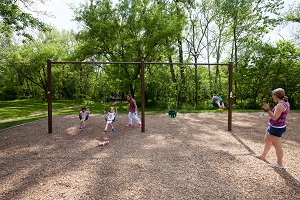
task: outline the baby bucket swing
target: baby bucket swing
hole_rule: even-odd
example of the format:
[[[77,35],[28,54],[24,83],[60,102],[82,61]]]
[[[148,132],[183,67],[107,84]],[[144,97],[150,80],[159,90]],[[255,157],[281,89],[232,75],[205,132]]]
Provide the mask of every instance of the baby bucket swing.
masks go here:
[[[177,91],[176,105],[176,109],[174,110],[175,109],[170,109],[168,112],[168,116],[171,118],[176,118],[177,114],[177,105],[178,97],[178,93]],[[168,88],[167,90],[168,86],[167,81],[164,82],[166,82],[166,96],[168,99],[168,106],[170,103],[170,99],[168,95]],[[166,65],[162,65],[165,67],[165,79],[166,81]]]
[[[176,118],[177,114],[177,105],[178,97],[178,93],[177,91],[177,95],[176,98],[177,96],[176,101],[176,109],[174,110],[169,110],[169,112],[168,113],[170,118]]]

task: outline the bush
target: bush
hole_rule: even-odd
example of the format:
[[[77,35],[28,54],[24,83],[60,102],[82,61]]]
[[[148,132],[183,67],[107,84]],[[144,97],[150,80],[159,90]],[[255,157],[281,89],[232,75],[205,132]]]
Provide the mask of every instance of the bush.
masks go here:
[[[14,100],[18,98],[18,96],[16,88],[12,87],[8,87],[10,88],[5,88],[1,91],[3,92],[0,92],[0,100]]]

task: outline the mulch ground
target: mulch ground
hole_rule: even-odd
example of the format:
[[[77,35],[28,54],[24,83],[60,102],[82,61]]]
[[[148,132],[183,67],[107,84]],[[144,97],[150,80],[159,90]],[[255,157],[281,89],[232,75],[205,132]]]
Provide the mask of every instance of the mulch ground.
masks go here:
[[[127,128],[127,115],[118,115],[115,125],[116,133],[109,131],[106,135],[103,131],[105,124],[103,115],[91,115],[84,130],[79,130],[79,120],[77,115],[62,115],[53,117],[53,133],[48,134],[48,120],[44,119],[12,128],[0,131],[0,200],[17,199],[113,199],[226,199],[300,199],[300,156],[299,152],[300,146],[299,113],[289,113],[287,130],[284,136],[283,144],[285,169],[273,169],[267,164],[277,162],[274,147],[269,153],[266,162],[252,156],[263,151],[263,140],[268,118],[264,116],[259,118],[259,113],[233,113],[232,131],[227,131],[228,119],[226,114],[219,113],[183,114],[179,113],[176,118],[170,118],[166,115],[146,115],[145,133],[135,126]],[[97,147],[98,142],[107,139],[111,142],[103,147]]]

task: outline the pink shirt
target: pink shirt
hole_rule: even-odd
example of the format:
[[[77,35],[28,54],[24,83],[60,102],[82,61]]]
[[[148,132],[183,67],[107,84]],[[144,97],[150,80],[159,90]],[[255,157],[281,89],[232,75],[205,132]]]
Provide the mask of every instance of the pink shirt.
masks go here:
[[[290,108],[290,107],[289,103],[285,102],[279,102],[277,105],[280,103],[282,103],[285,107],[285,109],[281,114],[277,120],[271,120],[273,119],[269,118],[269,125],[276,128],[282,128],[286,127],[286,118],[289,112]],[[272,110],[273,114],[274,113],[277,106],[275,106]]]
[[[135,110],[136,108],[136,101],[133,99],[131,99],[131,102],[129,104],[129,112],[135,113],[133,112],[137,111]]]
[[[80,114],[83,119],[85,119],[88,114],[89,116],[89,110],[84,110],[86,111],[80,111]]]

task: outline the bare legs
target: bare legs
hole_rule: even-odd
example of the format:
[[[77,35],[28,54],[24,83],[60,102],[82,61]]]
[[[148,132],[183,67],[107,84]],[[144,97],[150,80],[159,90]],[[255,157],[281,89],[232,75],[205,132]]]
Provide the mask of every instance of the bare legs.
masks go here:
[[[225,109],[227,108],[225,106],[224,103],[223,101],[221,105],[220,102],[220,100],[217,100],[215,103],[220,107],[218,108]]]
[[[276,137],[274,137],[273,144],[276,150],[277,159],[277,163],[278,165],[283,166],[282,159],[283,161],[283,152],[281,144],[282,138]]]
[[[109,121],[106,123],[105,130],[107,130],[109,125],[110,127],[111,125],[112,130],[113,128],[114,130],[113,123],[112,121]]]
[[[85,120],[81,119],[83,120],[80,120],[80,127],[83,128],[85,127]]]
[[[266,158],[266,156],[270,150],[272,145],[271,136],[266,132],[264,140],[264,144],[265,144],[263,152],[260,157],[264,159]]]
[[[281,144],[283,138],[270,135],[266,132],[265,136],[264,141],[265,144],[264,149],[261,155],[260,154],[260,158],[265,159],[268,153],[272,146],[272,144],[275,148],[277,157],[277,165],[281,167],[283,167],[283,162],[282,164],[283,156],[283,152]]]

